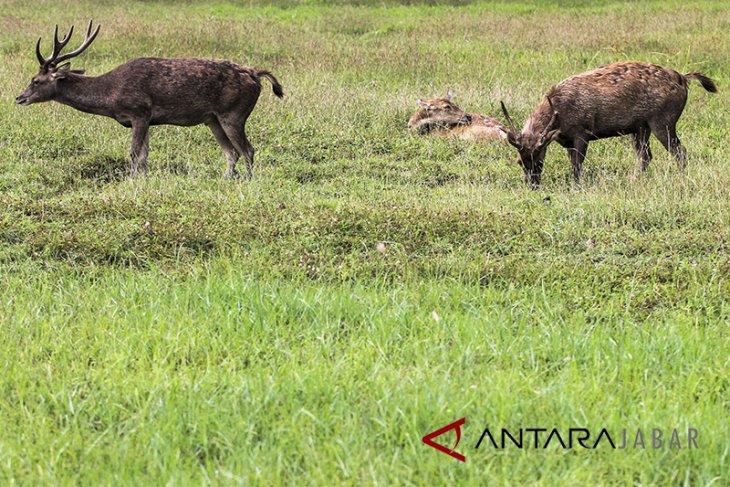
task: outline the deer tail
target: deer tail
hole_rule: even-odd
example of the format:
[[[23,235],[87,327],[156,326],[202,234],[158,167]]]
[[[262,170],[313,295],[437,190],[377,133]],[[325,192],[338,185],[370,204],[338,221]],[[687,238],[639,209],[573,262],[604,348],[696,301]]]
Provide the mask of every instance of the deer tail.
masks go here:
[[[690,80],[694,79],[700,82],[704,89],[706,89],[708,92],[715,93],[718,91],[717,87],[714,81],[710,78],[698,72],[691,72],[684,75],[685,79]]]
[[[276,96],[283,99],[284,93],[283,88],[274,75],[270,71],[260,69],[256,69],[258,76],[266,78],[271,82],[273,91]]]

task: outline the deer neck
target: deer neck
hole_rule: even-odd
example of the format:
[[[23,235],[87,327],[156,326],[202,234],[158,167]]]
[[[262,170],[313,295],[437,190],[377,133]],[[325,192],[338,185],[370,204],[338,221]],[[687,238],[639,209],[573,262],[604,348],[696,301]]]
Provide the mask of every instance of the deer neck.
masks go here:
[[[545,131],[552,118],[552,111],[546,102],[540,104],[534,112],[529,117],[523,129],[523,133],[530,133],[539,134]]]
[[[89,77],[75,74],[69,76],[64,80],[58,84],[58,88],[54,100],[72,107],[80,111],[100,115],[111,116],[112,112],[109,97],[110,90],[103,76],[97,77]]]

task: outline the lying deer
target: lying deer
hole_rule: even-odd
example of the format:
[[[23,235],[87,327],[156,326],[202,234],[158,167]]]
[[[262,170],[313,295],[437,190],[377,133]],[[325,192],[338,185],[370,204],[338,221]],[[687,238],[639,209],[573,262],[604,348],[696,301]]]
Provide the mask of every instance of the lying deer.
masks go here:
[[[464,140],[503,140],[507,138],[507,129],[501,122],[488,116],[465,112],[451,102],[453,94],[450,90],[444,97],[425,101],[420,98],[417,102],[419,108],[408,122],[408,127],[411,131],[422,134],[433,132],[452,137],[457,137]]]
[[[525,180],[534,187],[539,186],[547,146],[554,140],[567,149],[572,166],[574,182],[579,184],[582,165],[590,140],[631,134],[640,170],[646,170],[652,158],[649,142],[651,132],[677,161],[680,171],[685,167],[685,151],[676,132],[676,124],[686,104],[689,80],[698,80],[706,90],[713,93],[717,91],[715,83],[705,75],[694,72],[683,75],[674,70],[646,62],[627,61],[613,63],[587,72],[569,77],[550,89],[527,120],[521,132],[517,131],[503,102],[502,109],[509,126],[507,141],[519,151],[519,163],[525,172]]]
[[[225,175],[231,177],[237,174],[235,166],[240,156],[244,158],[247,178],[251,179],[254,151],[245,134],[245,123],[255,106],[261,91],[261,78],[266,78],[272,83],[274,95],[283,98],[283,89],[271,72],[220,60],[140,58],[130,61],[101,76],[95,77],[83,76],[84,70],[72,70],[69,63],[60,64],[79,55],[94,41],[99,31],[99,26],[92,34],[92,22],[89,22],[86,39],[78,49],[61,55],[73,32],[73,25],[65,37],[59,41],[57,25],[54,34],[54,47],[50,58],[44,58],[40,51],[40,37],[36,45],[36,55],[41,67],[24,92],[15,99],[18,104],[25,105],[54,100],[84,112],[111,117],[125,127],[132,129],[131,174],[146,173],[149,135],[149,126],[163,124],[190,126],[204,123],[209,127],[225,154],[228,162]]]

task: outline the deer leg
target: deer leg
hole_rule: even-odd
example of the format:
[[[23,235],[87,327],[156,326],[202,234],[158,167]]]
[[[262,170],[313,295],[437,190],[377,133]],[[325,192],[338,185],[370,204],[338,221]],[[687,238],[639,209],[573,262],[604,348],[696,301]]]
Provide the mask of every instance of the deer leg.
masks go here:
[[[227,168],[223,176],[230,178],[238,176],[235,166],[240,156],[233,144],[231,142],[217,119],[214,119],[207,124],[224,153],[227,160]]]
[[[657,137],[665,148],[676,160],[680,171],[683,171],[686,165],[686,151],[676,133],[676,123],[666,123],[650,125],[652,133]]]
[[[637,156],[637,171],[646,171],[652,159],[652,155],[649,140],[651,133],[648,126],[643,126],[638,129],[637,132],[631,135],[632,139],[632,144]]]
[[[571,162],[574,185],[579,187],[580,181],[583,162],[586,156],[588,145],[588,141],[582,137],[578,137],[573,142],[572,146],[567,149],[569,157]]]
[[[146,121],[140,121],[132,124],[132,137],[131,156],[132,162],[131,173],[133,177],[137,176],[140,170],[144,176],[147,174],[147,167],[148,147],[149,139],[148,135],[149,129],[149,123]]]
[[[243,157],[246,169],[246,173],[245,178],[250,180],[252,176],[252,171],[254,159],[254,149],[246,137],[244,128],[245,120],[243,122],[224,119],[221,119],[220,123],[225,133],[230,141],[236,149]]]

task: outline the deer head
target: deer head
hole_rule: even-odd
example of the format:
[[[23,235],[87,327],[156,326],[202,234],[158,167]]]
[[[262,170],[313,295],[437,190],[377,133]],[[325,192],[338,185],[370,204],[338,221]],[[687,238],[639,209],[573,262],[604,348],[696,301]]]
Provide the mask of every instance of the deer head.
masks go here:
[[[40,65],[39,71],[33,78],[29,86],[16,99],[16,104],[25,105],[52,100],[55,96],[58,88],[58,83],[63,81],[70,74],[83,74],[84,70],[70,70],[70,63],[60,65],[60,63],[80,55],[94,40],[99,32],[100,26],[92,33],[93,21],[89,21],[85,42],[74,51],[61,55],[61,51],[70,40],[74,27],[72,26],[66,35],[59,41],[58,34],[58,25],[55,26],[54,35],[54,47],[50,58],[44,58],[40,51],[41,38],[38,39],[36,46],[36,55]]]
[[[421,99],[417,100],[418,109],[408,122],[408,128],[419,133],[425,133],[435,128],[448,128],[457,125],[462,125],[470,123],[468,115],[451,101],[454,92],[449,90],[445,96],[432,100],[425,100]]]
[[[501,102],[501,107],[508,124],[507,139],[510,144],[518,150],[518,162],[525,172],[525,181],[535,186],[539,185],[542,168],[547,147],[555,138],[560,131],[558,113],[555,109],[550,98],[546,96],[547,104],[541,103],[533,113],[522,131],[518,132],[503,102]],[[546,118],[549,122],[545,123]]]

